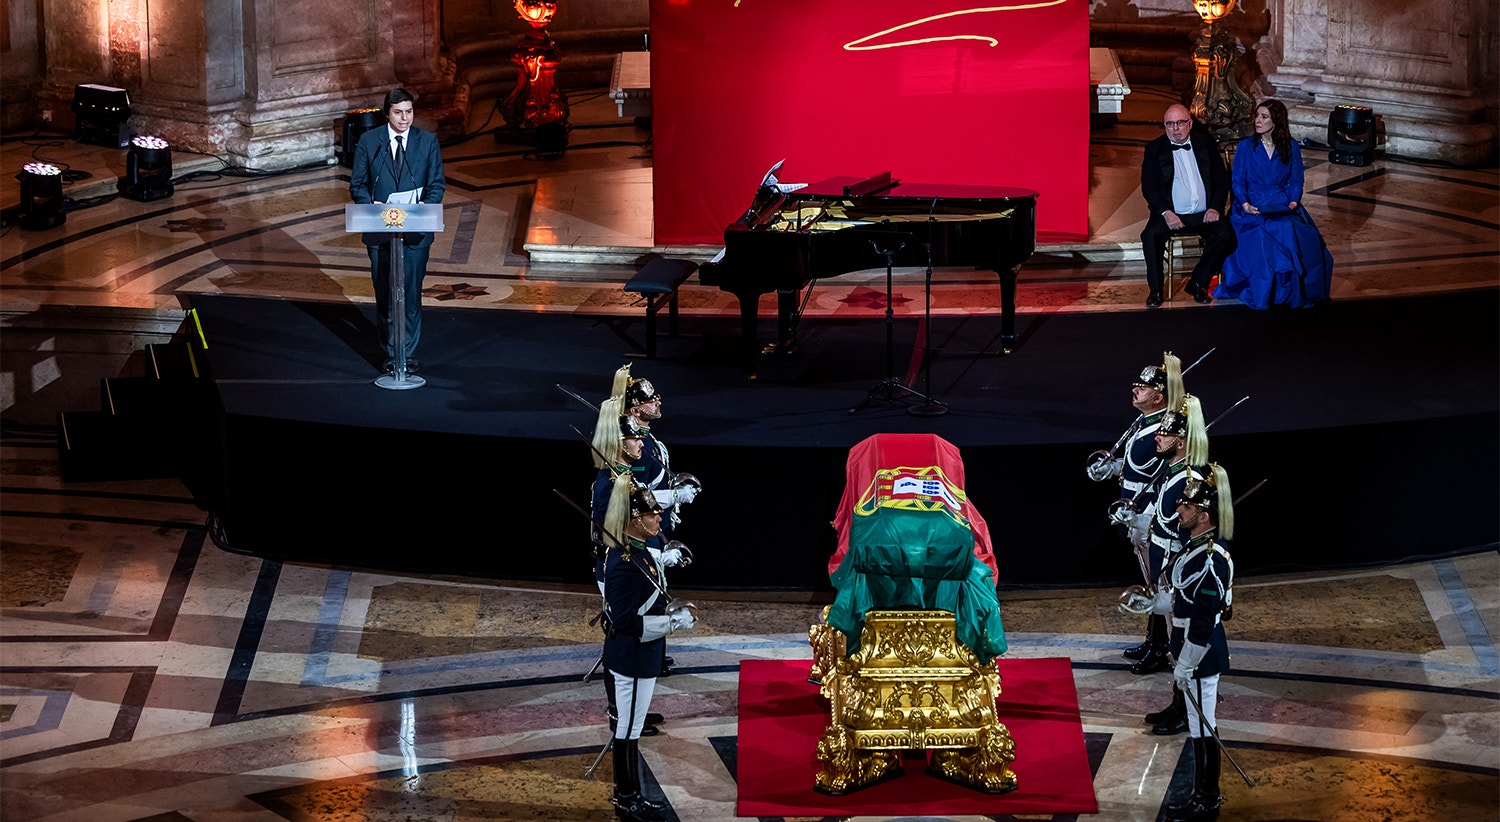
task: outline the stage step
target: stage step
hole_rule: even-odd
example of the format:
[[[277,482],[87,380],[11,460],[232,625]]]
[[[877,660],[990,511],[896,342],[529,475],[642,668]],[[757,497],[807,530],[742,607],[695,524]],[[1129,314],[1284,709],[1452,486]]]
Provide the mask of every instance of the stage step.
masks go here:
[[[178,339],[168,344],[150,344],[145,348],[143,375],[101,378],[99,409],[59,412],[56,421],[62,477],[67,482],[180,477],[191,487],[204,473],[208,439],[217,416],[216,391],[206,372],[206,361],[188,333],[179,332]]]

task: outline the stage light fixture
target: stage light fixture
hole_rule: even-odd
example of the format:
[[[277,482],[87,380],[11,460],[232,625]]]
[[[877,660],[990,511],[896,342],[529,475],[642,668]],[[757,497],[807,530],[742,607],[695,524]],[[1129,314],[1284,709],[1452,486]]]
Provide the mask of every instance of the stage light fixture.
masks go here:
[[[121,195],[129,199],[145,202],[172,196],[174,192],[171,150],[166,140],[155,136],[143,135],[132,138],[126,160],[126,173],[117,182],[117,187]]]
[[[1365,106],[1339,105],[1330,113],[1328,127],[1329,161],[1333,163],[1361,166],[1370,165],[1374,160],[1376,141],[1375,116],[1371,108]]]
[[[66,221],[63,210],[62,169],[49,163],[34,162],[25,164],[21,172],[15,176],[20,182],[20,213],[17,221],[21,228],[28,230],[42,230],[62,225]]]
[[[381,108],[375,107],[347,111],[342,125],[339,164],[347,168],[352,168],[354,151],[360,137],[366,132],[385,124],[385,120]]]
[[[71,107],[75,117],[75,141],[82,143],[87,143],[116,148],[125,148],[129,143],[129,133],[127,121],[131,113],[128,92],[123,89],[93,84],[75,85],[74,97]]]

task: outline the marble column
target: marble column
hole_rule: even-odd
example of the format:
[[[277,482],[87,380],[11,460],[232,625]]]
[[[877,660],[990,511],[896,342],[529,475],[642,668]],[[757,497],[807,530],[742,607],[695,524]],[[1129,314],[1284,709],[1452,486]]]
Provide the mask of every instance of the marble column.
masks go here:
[[[1277,96],[1288,103],[1294,137],[1326,141],[1329,112],[1340,104],[1370,106],[1379,117],[1385,150],[1393,155],[1466,164],[1479,164],[1495,157],[1496,126],[1487,121],[1485,83],[1493,84],[1494,76],[1486,61],[1494,60],[1490,0],[1287,0],[1273,7],[1272,38],[1280,38],[1280,62],[1269,77]]]
[[[206,0],[45,0],[47,70],[41,95],[42,118],[70,129],[72,88],[79,83],[105,83],[126,88],[132,97],[132,132],[157,134],[175,145],[221,157],[232,164],[265,171],[332,160],[339,121],[348,109],[377,105],[386,89],[409,82],[420,108],[452,86],[452,72],[438,52],[438,0]]]

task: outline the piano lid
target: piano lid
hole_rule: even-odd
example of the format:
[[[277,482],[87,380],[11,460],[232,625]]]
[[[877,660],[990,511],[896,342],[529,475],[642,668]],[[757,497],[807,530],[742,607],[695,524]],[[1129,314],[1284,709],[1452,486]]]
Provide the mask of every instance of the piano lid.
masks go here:
[[[962,200],[1034,199],[1040,195],[1033,190],[1015,187],[922,183],[908,183],[895,181],[893,185],[863,196],[869,198],[886,198]],[[846,198],[845,191],[866,182],[868,178],[844,176],[830,178],[816,182],[788,195],[792,198]]]

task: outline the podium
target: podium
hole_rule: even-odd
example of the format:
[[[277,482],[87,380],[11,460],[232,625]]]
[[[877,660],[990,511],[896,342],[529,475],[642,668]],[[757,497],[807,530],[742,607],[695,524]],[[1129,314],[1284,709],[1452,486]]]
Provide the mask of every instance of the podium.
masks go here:
[[[417,388],[427,384],[423,377],[408,373],[405,349],[405,279],[404,262],[405,234],[423,232],[438,233],[444,231],[442,204],[350,204],[345,207],[345,232],[388,234],[389,316],[387,327],[393,351],[394,374],[385,374],[375,380],[375,385],[389,390],[403,390]]]

